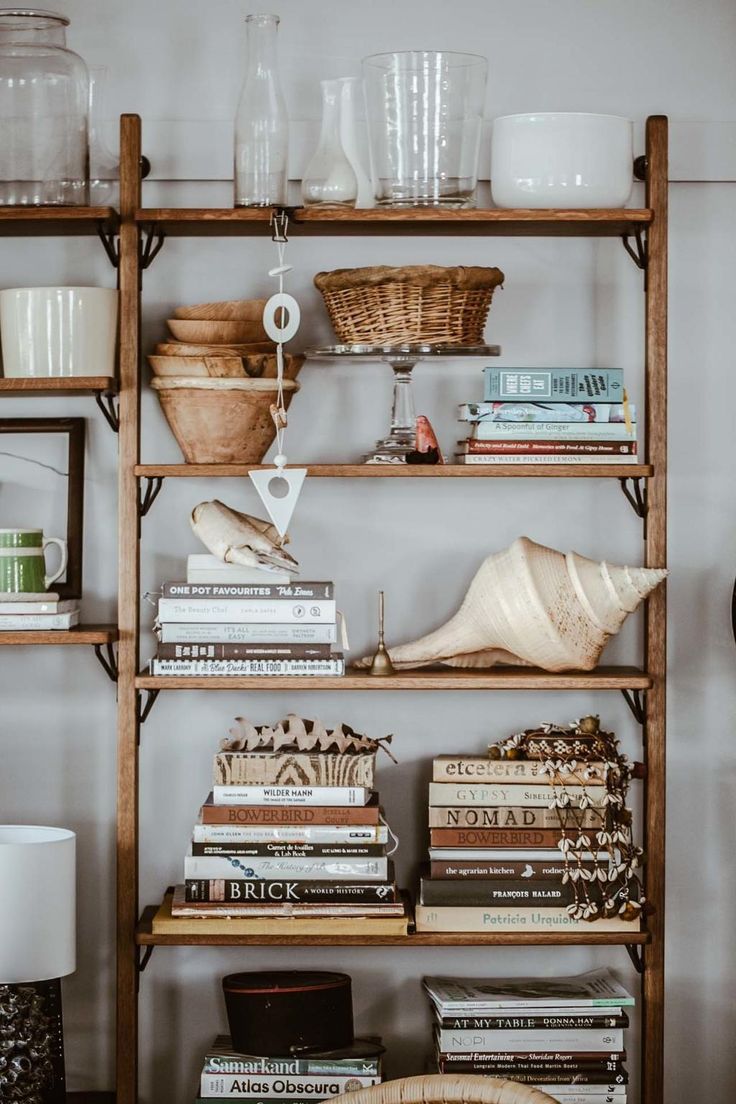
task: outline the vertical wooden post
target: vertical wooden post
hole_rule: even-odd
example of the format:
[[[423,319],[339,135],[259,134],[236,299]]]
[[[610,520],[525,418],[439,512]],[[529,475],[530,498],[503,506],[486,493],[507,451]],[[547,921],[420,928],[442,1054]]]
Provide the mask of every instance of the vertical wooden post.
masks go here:
[[[119,595],[117,792],[117,949],[116,1104],[135,1104],[137,1097],[137,987],[138,977],[135,932],[138,915],[138,708],[135,684],[139,658],[139,590],[138,485],[134,470],[140,455],[140,372],[139,368],[140,322],[140,268],[139,233],[134,214],[141,204],[141,123],[137,115],[123,115],[121,121],[120,166],[120,397],[119,464]]]
[[[666,590],[663,584],[648,598],[645,633],[646,667],[654,683],[646,695],[646,712],[643,736],[647,768],[644,808],[645,813],[646,895],[654,910],[648,922],[652,943],[644,948],[642,1035],[642,1104],[663,1104],[664,950],[665,863],[666,669]],[[668,165],[668,122],[665,116],[651,116],[646,123],[646,204],[655,214],[647,235],[646,306],[646,432],[648,461],[655,468],[647,486],[646,566],[666,567],[667,541],[667,253]]]

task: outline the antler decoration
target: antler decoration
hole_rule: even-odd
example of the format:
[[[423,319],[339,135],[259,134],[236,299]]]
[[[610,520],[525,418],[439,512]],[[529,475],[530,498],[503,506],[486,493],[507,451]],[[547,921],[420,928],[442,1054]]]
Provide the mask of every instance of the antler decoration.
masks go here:
[[[262,725],[256,726],[246,718],[238,717],[229,732],[231,738],[222,740],[220,750],[229,752],[246,751],[266,751],[337,752],[341,754],[357,754],[382,750],[395,762],[397,761],[387,746],[392,742],[392,734],[378,739],[359,734],[349,725],[341,724],[329,731],[319,719],[311,720],[301,718],[294,714],[288,714],[285,719],[273,726]]]
[[[564,726],[549,723],[511,736],[488,747],[489,758],[541,760],[540,774],[548,778],[552,794],[549,808],[557,811],[561,837],[558,845],[564,860],[563,884],[572,884],[575,900],[566,908],[572,918],[587,920],[617,916],[627,920],[634,920],[644,912],[646,903],[639,873],[644,851],[633,844],[631,811],[626,805],[626,795],[636,767],[619,751],[619,742],[613,733],[601,731],[598,716],[588,716]],[[602,811],[585,790],[592,782],[606,785]],[[584,823],[586,810],[593,812],[593,819],[600,820],[592,828]],[[572,795],[566,790],[569,785],[583,788],[582,795]],[[599,769],[591,769],[591,763],[603,764],[604,779]]]

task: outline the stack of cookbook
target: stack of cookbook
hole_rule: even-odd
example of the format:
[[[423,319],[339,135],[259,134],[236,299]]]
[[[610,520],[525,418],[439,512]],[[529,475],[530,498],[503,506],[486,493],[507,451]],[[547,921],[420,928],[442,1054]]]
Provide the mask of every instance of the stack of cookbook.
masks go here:
[[[625,1066],[624,1029],[630,1024],[626,1009],[636,1002],[608,970],[598,970],[570,978],[542,978],[480,979],[428,977],[423,981],[434,1015],[434,1061],[440,1073],[487,1075],[526,1083],[548,1094],[561,1104],[626,1104],[628,1076]]]
[[[240,717],[214,759],[214,785],[201,810],[184,865],[184,881],[165,902],[154,921],[154,932],[218,934],[225,931],[247,934],[407,934],[406,908],[395,882],[393,865],[387,853],[388,832],[375,788],[375,760],[382,742],[359,734],[345,724],[329,731],[320,723],[291,715],[274,726],[256,726]]]
[[[13,593],[3,592],[0,596],[0,631],[30,631],[69,630],[79,624],[79,602],[75,599],[61,600],[57,592],[45,592],[33,593],[23,592]]]

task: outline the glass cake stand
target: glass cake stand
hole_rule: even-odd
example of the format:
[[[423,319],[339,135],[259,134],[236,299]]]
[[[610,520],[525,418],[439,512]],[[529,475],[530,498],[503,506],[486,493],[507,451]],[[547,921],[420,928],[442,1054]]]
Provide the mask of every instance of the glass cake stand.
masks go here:
[[[466,357],[483,358],[499,356],[502,349],[497,345],[474,345],[470,346],[415,344],[381,345],[347,344],[316,347],[306,350],[306,357],[315,360],[362,364],[373,361],[390,364],[394,375],[393,396],[389,432],[364,459],[366,463],[405,463],[407,454],[416,450],[416,417],[411,383],[413,367],[422,360],[455,360]]]

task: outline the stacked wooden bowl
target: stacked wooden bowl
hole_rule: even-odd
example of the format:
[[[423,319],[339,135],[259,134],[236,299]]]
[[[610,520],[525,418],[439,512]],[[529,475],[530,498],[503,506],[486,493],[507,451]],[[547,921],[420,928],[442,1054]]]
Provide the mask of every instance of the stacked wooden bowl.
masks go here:
[[[148,360],[154,374],[152,386],[157,392],[162,409],[188,463],[260,463],[276,436],[271,410],[277,396],[277,361],[274,344],[269,340],[261,320],[266,299],[209,303],[177,308],[167,323],[173,340],[158,344]],[[294,381],[305,359],[301,356],[284,355],[284,397],[287,408],[299,385]]]

